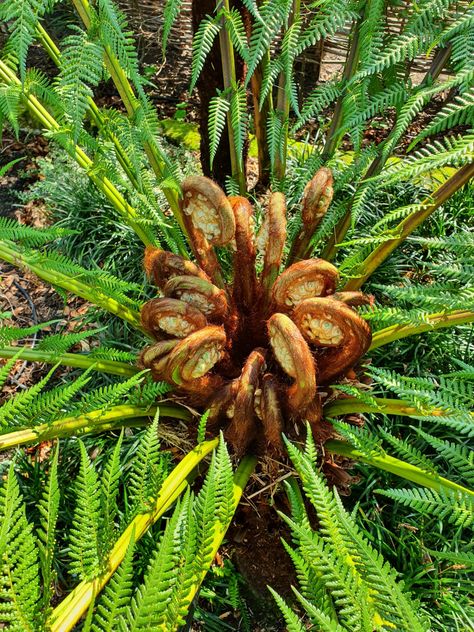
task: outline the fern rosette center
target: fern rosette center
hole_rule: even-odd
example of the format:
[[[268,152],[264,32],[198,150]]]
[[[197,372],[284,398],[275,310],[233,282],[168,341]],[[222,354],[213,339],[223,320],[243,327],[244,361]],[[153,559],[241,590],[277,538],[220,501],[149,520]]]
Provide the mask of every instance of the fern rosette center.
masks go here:
[[[197,264],[159,249],[146,248],[145,267],[160,289],[162,295],[147,302],[141,310],[142,326],[157,342],[141,351],[139,365],[150,370],[155,380],[163,380],[174,386],[176,395],[192,406],[210,410],[208,424],[213,428],[224,427],[227,438],[238,453],[243,453],[251,446],[260,452],[281,450],[280,432],[308,421],[317,437],[330,384],[353,377],[353,369],[371,345],[371,330],[355,309],[371,300],[360,292],[336,292],[339,276],[337,268],[321,258],[303,258],[282,270],[286,233],[286,200],[282,193],[272,194],[259,231],[256,236],[254,211],[247,199],[237,196],[229,197],[208,178],[195,176],[183,182],[182,209]],[[306,187],[302,203],[302,227],[299,239],[298,258],[305,253],[316,224],[327,209],[332,197],[332,177],[328,169],[322,169]],[[214,245],[230,247],[233,254],[232,280],[227,282]],[[262,254],[262,262],[257,255],[257,245]]]

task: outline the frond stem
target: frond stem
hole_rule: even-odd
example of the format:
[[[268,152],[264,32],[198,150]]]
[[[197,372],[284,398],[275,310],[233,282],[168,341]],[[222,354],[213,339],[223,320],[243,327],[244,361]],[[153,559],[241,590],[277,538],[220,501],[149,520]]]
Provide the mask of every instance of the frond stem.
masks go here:
[[[433,193],[432,197],[425,200],[422,204],[422,209],[414,212],[405,218],[393,231],[397,236],[378,245],[372,252],[360,265],[358,269],[359,275],[349,280],[344,287],[344,290],[358,290],[362,285],[397,247],[441,205],[474,176],[474,162],[463,166]]]
[[[68,353],[64,353],[58,356],[54,351],[46,351],[38,349],[32,349],[28,347],[10,346],[8,347],[0,347],[0,357],[8,359],[16,356],[21,349],[20,358],[25,361],[53,364],[58,364],[71,367],[85,369],[93,368],[92,370],[109,374],[130,377],[141,371],[137,367],[125,362],[95,358],[89,354]]]
[[[47,282],[71,292],[123,319],[137,329],[142,330],[139,313],[120,303],[100,290],[58,271],[52,271],[45,268],[41,265],[41,253],[36,253],[35,257],[14,250],[8,243],[0,241],[0,258],[18,267],[26,268]]]
[[[234,52],[229,33],[226,26],[226,21],[223,14],[221,18],[221,27],[219,33],[219,39],[222,67],[224,90],[235,88],[237,84]],[[227,126],[228,130],[232,176],[238,184],[240,193],[244,195],[246,191],[246,187],[244,166],[236,150],[235,134],[232,124],[230,111],[227,114]],[[217,0],[216,5],[217,14],[223,10],[228,13],[230,11],[229,0]]]
[[[373,453],[367,454],[363,453],[344,441],[330,440],[325,445],[326,450],[332,453],[344,456],[354,460],[368,464],[420,485],[430,488],[438,492],[452,491],[469,495],[474,496],[474,491],[457,484],[445,478],[422,469],[409,463],[385,454]]]
[[[421,410],[415,406],[408,400],[388,398],[375,398],[373,403],[366,402],[354,397],[348,397],[333,402],[324,407],[324,413],[325,417],[329,417],[342,416],[355,413],[367,413],[390,414],[401,416],[413,417],[428,416],[445,416],[448,412],[440,408],[432,408],[428,410]],[[474,416],[474,413],[470,413]]]
[[[279,181],[283,181],[286,172],[286,168],[288,147],[288,123],[290,108],[290,101],[286,90],[287,80],[286,72],[282,71],[279,78],[277,101],[276,106],[276,110],[279,114],[284,128],[283,143],[283,147],[277,153],[275,159],[275,176]],[[293,0],[293,5],[289,20],[288,29],[300,15],[300,0]]]
[[[37,443],[67,436],[77,436],[85,434],[103,432],[128,426],[145,426],[148,418],[153,417],[158,409],[161,417],[169,417],[186,421],[191,421],[192,415],[188,410],[178,405],[168,404],[153,406],[130,405],[126,404],[106,409],[100,409],[81,415],[66,417],[50,423],[41,424],[35,427],[22,429],[0,436],[0,451],[6,450],[29,443]]]
[[[427,321],[416,325],[408,324],[398,324],[387,327],[378,331],[373,334],[372,343],[368,351],[373,350],[396,340],[421,333],[433,331],[441,328],[452,327],[468,323],[474,321],[474,311],[464,310],[457,310],[452,312],[443,312],[430,315],[426,317]]]
[[[343,121],[343,104],[346,93],[345,87],[337,101],[330,127],[328,131],[325,144],[322,153],[321,157],[324,163],[331,158],[336,150],[339,142],[340,128]],[[345,86],[355,74],[359,62],[360,52],[360,28],[364,19],[360,16],[355,25],[351,43],[347,55],[342,79]]]

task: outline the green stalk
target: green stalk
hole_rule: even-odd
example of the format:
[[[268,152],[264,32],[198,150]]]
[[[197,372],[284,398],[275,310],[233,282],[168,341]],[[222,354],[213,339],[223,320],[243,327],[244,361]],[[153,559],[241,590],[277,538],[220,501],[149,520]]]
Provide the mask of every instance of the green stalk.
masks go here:
[[[237,85],[235,61],[233,48],[229,33],[226,26],[226,21],[224,15],[221,18],[221,27],[219,33],[219,40],[222,66],[222,70],[224,90],[231,90]],[[238,184],[241,195],[244,195],[246,191],[246,186],[244,168],[241,157],[239,157],[236,150],[235,135],[232,124],[230,111],[227,114],[227,124],[229,140],[230,154],[232,173],[232,177]],[[223,11],[230,12],[229,0],[217,0],[216,5],[216,13]]]
[[[396,340],[421,333],[433,331],[442,328],[451,327],[468,323],[474,321],[474,311],[464,310],[459,310],[449,313],[443,312],[429,315],[426,318],[428,322],[424,322],[417,325],[407,324],[409,325],[393,325],[378,331],[373,334],[372,341],[369,351],[380,347]]]
[[[339,142],[340,131],[343,120],[343,103],[345,96],[345,90],[344,88],[337,101],[333,117],[327,135],[325,144],[322,152],[321,159],[325,162],[331,158],[336,150]],[[343,83],[347,85],[354,75],[358,66],[360,53],[360,28],[363,21],[361,16],[355,24],[351,44],[347,56],[342,77]]]
[[[454,491],[474,496],[474,491],[457,484],[445,478],[388,455],[375,453],[365,454],[361,452],[346,442],[335,440],[330,440],[325,445],[325,449],[329,452],[347,457],[348,458],[371,465],[422,486],[430,488],[438,492]]]
[[[101,359],[92,357],[88,354],[64,353],[58,356],[56,352],[45,351],[37,349],[32,349],[28,347],[8,346],[10,347],[0,347],[0,357],[8,359],[16,356],[21,350],[20,359],[33,362],[56,364],[77,368],[86,369],[92,368],[92,370],[109,374],[130,377],[139,372],[137,367],[127,363],[118,361]]]
[[[138,514],[127,527],[119,538],[109,554],[106,566],[106,571],[96,579],[82,582],[54,609],[49,622],[51,632],[67,632],[72,629],[88,609],[92,601],[106,585],[124,558],[131,541],[137,542],[147,531],[167,510],[181,494],[186,487],[188,479],[199,464],[218,444],[218,438],[198,445],[182,459],[163,483],[153,509],[146,513]]]
[[[159,245],[155,237],[137,222],[138,217],[135,209],[127,202],[109,179],[99,174],[94,168],[93,162],[83,150],[72,142],[67,142],[64,147],[70,156],[84,169],[91,180],[108,199],[113,206],[122,216],[126,222],[136,233],[145,245]],[[60,130],[60,125],[39,101],[36,97],[23,93],[23,97],[30,112],[47,130],[55,132]],[[0,79],[7,84],[11,83],[21,86],[21,82],[6,64],[0,59]]]
[[[105,54],[104,63],[116,87],[129,116],[134,117],[140,108],[140,104],[128,79],[118,60],[109,45],[104,46]],[[159,181],[163,179],[165,175],[165,162],[162,158],[156,145],[148,142],[144,142],[143,147],[152,168]],[[187,235],[177,192],[166,187],[163,191],[172,211],[184,234]],[[91,8],[88,0],[71,0],[87,30],[91,23]],[[181,253],[184,256],[188,256],[185,251]]]
[[[382,243],[374,249],[370,255],[359,265],[357,272],[358,276],[349,280],[343,288],[345,290],[358,290],[362,285],[397,247],[420,225],[439,207],[474,176],[474,163],[465,165],[461,168],[450,178],[434,192],[432,198],[428,198],[422,203],[423,209],[414,212],[405,218],[392,232],[400,236]]]
[[[331,261],[336,255],[337,250],[336,245],[342,243],[351,225],[352,217],[352,200],[345,214],[335,228],[333,233],[328,242],[321,255],[326,260]],[[440,75],[451,54],[451,43],[447,46],[438,50],[429,69],[419,87],[421,88],[430,82],[434,82]],[[383,153],[387,142],[393,137],[390,136],[378,146],[378,155],[372,162],[364,176],[361,186],[364,186],[364,182],[369,178],[379,174],[388,160],[390,153]],[[394,122],[393,132],[396,124]],[[357,195],[360,189],[356,190]]]
[[[68,417],[29,428],[17,430],[7,434],[0,435],[0,452],[8,449],[29,443],[37,443],[67,436],[76,436],[91,433],[104,432],[108,430],[119,428],[129,425],[146,425],[146,420],[137,424],[137,418],[151,418],[159,409],[161,417],[169,417],[189,421],[192,417],[191,413],[186,409],[176,405],[143,406],[126,404],[106,409],[99,409],[85,414]],[[126,420],[132,420],[132,424],[128,424]]]
[[[262,82],[265,67],[269,62],[269,53],[267,52],[257,67],[251,78],[251,88],[253,104],[255,136],[257,145],[259,172],[258,182],[263,186],[267,188],[270,182],[271,166],[271,162],[268,142],[267,125],[269,114],[273,107],[271,91],[264,100],[260,110],[260,98]]]
[[[5,242],[0,241],[0,258],[18,267],[23,267],[27,269],[54,286],[58,286],[79,296],[113,314],[123,319],[137,329],[142,330],[139,313],[123,305],[100,290],[58,271],[53,271],[46,269],[41,266],[41,254],[39,253],[33,256],[18,252],[12,248]]]
[[[275,176],[279,181],[283,181],[286,173],[288,138],[288,125],[290,106],[289,98],[286,89],[287,77],[284,71],[280,73],[277,98],[276,110],[281,118],[284,130],[283,139],[283,147],[281,151],[277,152],[275,159]],[[289,28],[300,15],[300,0],[293,0],[293,6],[289,21]]]
[[[374,398],[375,402],[371,404],[353,397],[348,398],[340,399],[333,402],[324,407],[324,413],[325,417],[331,417],[342,416],[355,413],[367,413],[390,414],[401,416],[413,417],[428,416],[445,416],[448,412],[440,408],[433,408],[426,411],[422,411],[407,400],[387,398]],[[474,413],[470,413],[474,416]]]
[[[88,95],[87,100],[89,107],[89,113],[93,121],[97,127],[107,133],[108,138],[114,145],[118,161],[132,184],[138,190],[140,189],[140,185],[133,171],[133,168],[127,155],[119,140],[113,133],[109,132],[98,107],[92,98]],[[59,49],[49,34],[39,22],[36,29],[37,30],[38,38],[47,53],[55,65],[60,68],[61,62],[60,58],[61,54]]]

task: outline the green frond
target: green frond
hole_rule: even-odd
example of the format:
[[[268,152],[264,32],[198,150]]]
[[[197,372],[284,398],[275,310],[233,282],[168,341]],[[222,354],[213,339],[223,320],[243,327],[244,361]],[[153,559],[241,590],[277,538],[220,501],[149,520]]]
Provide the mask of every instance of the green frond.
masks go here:
[[[22,425],[30,419],[29,414],[30,407],[32,403],[36,402],[39,395],[52,376],[55,370],[54,366],[45,377],[29,388],[16,394],[15,396],[6,401],[0,409],[0,426],[2,433],[8,430],[12,427],[17,427]],[[39,407],[43,407],[40,402]]]
[[[337,493],[332,494],[326,487],[322,476],[317,470],[317,466],[303,453],[287,442],[289,454],[301,480],[307,499],[315,508],[318,519],[319,531],[313,531],[308,520],[298,521],[288,518],[284,518],[291,530],[296,547],[292,556],[297,566],[298,576],[303,578],[302,593],[294,591],[308,618],[318,630],[347,630],[402,629],[425,632],[429,629],[426,622],[419,618],[415,604],[398,581],[396,572],[388,565],[358,529],[354,517],[346,512]],[[334,603],[335,611],[331,604],[315,597],[306,585],[309,576],[309,568],[316,575],[317,579],[328,591]],[[292,502],[300,505],[299,512],[305,513],[303,499],[292,494]],[[284,602],[276,600],[281,608]]]
[[[442,520],[446,519],[449,522],[461,527],[468,527],[474,523],[474,500],[472,496],[464,494],[460,492],[449,492],[443,491],[439,493],[433,490],[422,488],[415,488],[413,489],[402,489],[376,490],[377,492],[421,513],[437,517]]]
[[[0,345],[6,345],[11,343],[28,337],[37,333],[46,327],[58,322],[56,319],[28,327],[22,328],[6,325],[0,325]]]
[[[36,26],[45,13],[52,9],[57,0],[6,0],[0,7],[0,18],[3,23],[7,24],[10,32],[9,40],[7,44],[7,51],[12,51],[17,56],[21,78],[23,82],[26,74],[26,62],[28,51],[36,36]]]
[[[209,105],[208,126],[210,149],[210,164],[213,164],[226,122],[227,114],[230,108],[230,101],[224,96],[218,95],[211,98]]]
[[[205,439],[206,432],[207,422],[210,412],[210,410],[207,410],[201,415],[198,426],[197,435],[197,440],[198,444],[202,443]]]
[[[328,81],[315,87],[309,96],[305,100],[299,117],[291,132],[295,132],[311,119],[315,118],[332,103],[335,103],[341,94],[341,88],[338,81]]]
[[[54,226],[42,228],[36,228],[20,224],[15,219],[4,217],[0,217],[0,233],[3,239],[17,242],[26,247],[37,247],[52,241],[73,235],[78,234],[77,231]]]
[[[247,96],[245,88],[241,85],[233,87],[230,97],[230,114],[231,124],[234,131],[234,140],[237,157],[239,163],[242,167],[243,155],[243,150],[247,135]]]
[[[269,587],[269,589],[283,615],[288,632],[305,632],[306,628],[302,623],[297,615],[291,609],[281,596],[280,597],[276,591]]]
[[[460,415],[469,418],[474,394],[474,384],[469,380],[452,379],[444,376],[437,378],[415,378],[398,375],[396,372],[372,366],[370,372],[375,380],[400,396],[412,402],[419,409],[421,417],[425,412],[429,415],[428,408],[439,408],[447,414]]]
[[[383,454],[382,439],[377,433],[369,431],[367,428],[355,426],[354,425],[339,421],[333,421],[334,429],[352,445],[366,455],[375,454],[373,453]]]
[[[3,123],[5,118],[10,124],[17,138],[18,137],[20,128],[19,124],[20,112],[20,102],[22,91],[20,85],[6,84],[2,83],[0,86],[0,123]],[[19,0],[20,3],[23,0]]]
[[[467,446],[463,445],[459,445],[452,442],[442,440],[417,428],[416,432],[424,438],[426,442],[434,448],[448,463],[452,467],[459,472],[460,476],[467,481],[470,486],[474,487],[474,451]]]
[[[469,125],[474,119],[474,87],[472,87],[464,93],[455,96],[452,102],[447,103],[435,117],[428,126],[423,129],[417,136],[411,144],[412,147],[419,143],[423,139],[460,125]]]
[[[214,40],[221,28],[215,17],[207,16],[200,24],[194,36],[192,48],[193,52],[191,78],[189,91],[192,92],[203,68],[206,58],[212,47]]]
[[[310,46],[314,46],[320,39],[325,39],[333,35],[353,20],[357,18],[357,14],[354,10],[354,4],[349,0],[327,0],[318,4],[318,8],[308,25],[304,30],[295,53],[295,57],[299,55]]]
[[[163,11],[163,21],[164,19],[162,30],[162,50],[164,56],[165,54],[171,29],[179,14],[182,6],[183,0],[166,0],[166,2]]]
[[[143,380],[144,372],[141,372],[124,381],[118,382],[94,389],[85,394],[77,404],[76,411],[83,414],[101,407],[105,411],[119,403],[128,402],[133,399],[135,391]],[[148,400],[144,403],[150,403]]]
[[[344,628],[338,624],[335,620],[326,614],[320,607],[315,605],[316,602],[312,602],[306,598],[297,590],[294,587],[293,590],[298,600],[303,607],[312,624],[318,626],[318,629],[325,632],[343,632]]]
[[[249,53],[246,30],[241,14],[235,7],[231,7],[230,11],[225,11],[225,25],[227,30],[228,30],[231,41],[234,48],[242,58],[244,62],[247,62],[249,57]]]
[[[216,451],[215,468],[212,475],[216,480],[216,517],[219,522],[224,525],[229,524],[235,510],[234,501],[233,476],[232,465],[226,445],[221,434],[219,444]]]
[[[131,632],[138,632],[142,630],[157,629],[165,624],[166,611],[172,597],[179,573],[178,561],[184,562],[182,555],[190,535],[189,524],[189,509],[191,498],[188,493],[183,500],[177,506],[168,522],[153,559],[148,566],[143,584],[137,592],[127,613],[127,628]]]
[[[381,427],[378,431],[383,438],[392,446],[397,454],[401,455],[402,458],[408,462],[428,472],[437,473],[437,469],[432,460],[427,457],[418,449],[406,440],[399,437],[396,437]]]
[[[145,97],[142,88],[143,80],[140,75],[139,70],[139,62],[134,39],[132,34],[129,30],[125,15],[120,11],[116,3],[111,0],[97,0],[96,4],[98,13],[98,21],[100,37],[101,42],[105,44],[108,51],[118,60],[121,69],[130,80],[142,99]]]
[[[468,133],[461,137],[445,138],[444,144],[436,140],[431,144],[426,145],[423,149],[416,151],[405,160],[387,167],[382,175],[376,177],[379,180],[383,179],[384,187],[398,182],[416,178],[425,173],[431,171],[447,166],[452,166],[456,167],[471,163],[474,155],[474,133]]]
[[[50,462],[50,469],[46,485],[38,505],[38,509],[40,514],[40,524],[37,530],[38,540],[37,544],[38,548],[43,586],[42,603],[42,621],[44,625],[50,614],[51,609],[50,604],[53,593],[53,581],[55,577],[53,566],[56,542],[56,528],[59,511],[60,493],[58,481],[58,462],[59,448],[56,447],[53,457]]]
[[[65,116],[72,129],[72,135],[74,142],[78,141],[80,130],[82,126],[84,117],[89,107],[88,98],[93,97],[93,87],[97,86],[102,76],[103,68],[103,48],[99,42],[91,40],[88,33],[76,27],[75,34],[67,36],[61,43],[62,50],[61,55],[60,71],[57,81],[57,89],[63,103]]]
[[[20,358],[21,350],[16,353],[2,366],[0,366],[0,389],[2,388],[9,376],[12,368],[17,360]]]
[[[130,517],[149,509],[150,503],[156,496],[158,490],[167,472],[163,468],[163,461],[160,454],[160,442],[158,436],[159,413],[157,413],[152,423],[148,428],[141,441],[134,459],[128,482],[128,493],[131,500]]]
[[[279,113],[270,110],[267,122],[267,136],[268,146],[272,168],[273,171],[278,159],[283,159],[283,152],[285,133],[285,126]]]
[[[245,82],[245,86],[247,86],[251,77],[282,26],[284,22],[289,16],[291,5],[287,0],[269,0],[258,8],[258,12],[259,18],[252,27],[252,31],[249,43],[249,48],[247,64],[247,72]]]
[[[126,608],[132,598],[133,590],[133,559],[135,547],[133,536],[129,544],[124,558],[117,570],[113,575],[104,592],[98,604],[96,613],[91,628],[92,632],[115,632],[118,628],[118,623],[126,614]]]
[[[121,470],[120,456],[123,438],[123,429],[113,451],[108,459],[101,475],[100,492],[101,525],[100,542],[101,554],[108,553],[116,539],[116,534],[115,521],[118,513],[117,496],[118,495]]]
[[[100,487],[97,473],[83,443],[79,440],[81,459],[79,473],[75,482],[76,504],[72,526],[69,536],[69,554],[71,561],[70,568],[72,573],[76,574],[81,580],[88,580],[97,576],[101,571],[102,562],[100,546]]]
[[[103,331],[103,327],[102,329],[88,330],[82,332],[64,333],[53,334],[42,338],[37,347],[38,350],[52,352],[56,353],[59,356],[68,351],[71,347],[88,338],[95,335],[100,331]]]
[[[26,517],[25,508],[12,463],[5,482],[0,489],[0,621],[13,632],[39,632],[40,608],[40,581],[38,557],[36,547],[36,541],[33,530]]]

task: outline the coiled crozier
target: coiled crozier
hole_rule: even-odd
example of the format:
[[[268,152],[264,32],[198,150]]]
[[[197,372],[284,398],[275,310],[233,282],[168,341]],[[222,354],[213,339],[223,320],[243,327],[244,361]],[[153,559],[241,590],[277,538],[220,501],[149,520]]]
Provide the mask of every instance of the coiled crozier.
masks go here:
[[[354,309],[370,300],[360,292],[337,292],[338,271],[331,263],[317,258],[307,258],[311,250],[311,238],[331,202],[333,190],[331,171],[322,167],[306,187],[301,210],[302,228],[287,257],[286,269],[281,272],[286,234],[286,203],[283,193],[272,193],[258,236],[254,232],[254,210],[247,199],[237,196],[229,197],[211,180],[199,176],[187,178],[183,184],[182,210],[197,264],[166,251],[147,247],[145,254],[145,267],[163,295],[146,303],[141,312],[142,326],[156,341],[142,351],[139,362],[142,367],[149,368],[155,380],[163,380],[173,385],[176,393],[192,405],[210,409],[209,423],[223,426],[228,440],[240,455],[251,446],[276,452],[281,449],[281,433],[291,424],[307,422],[316,430],[322,416],[321,393],[327,392],[327,386],[343,378],[367,351],[372,340],[368,323]],[[233,279],[226,282],[215,249],[226,245],[233,250]]]

